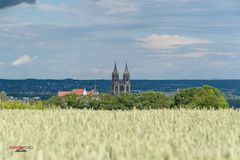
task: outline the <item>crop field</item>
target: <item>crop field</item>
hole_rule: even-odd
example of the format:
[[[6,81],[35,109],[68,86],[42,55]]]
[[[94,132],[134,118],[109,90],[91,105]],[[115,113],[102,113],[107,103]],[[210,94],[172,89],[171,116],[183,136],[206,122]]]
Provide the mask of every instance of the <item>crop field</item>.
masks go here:
[[[0,160],[97,160],[162,160],[160,159],[169,160],[220,160],[224,159],[235,160],[240,160],[240,112],[232,110],[222,110],[218,111],[208,110],[173,110],[123,111],[102,111],[80,110],[45,110],[41,111],[31,110],[0,110]],[[12,146],[33,146],[26,152],[15,152]]]

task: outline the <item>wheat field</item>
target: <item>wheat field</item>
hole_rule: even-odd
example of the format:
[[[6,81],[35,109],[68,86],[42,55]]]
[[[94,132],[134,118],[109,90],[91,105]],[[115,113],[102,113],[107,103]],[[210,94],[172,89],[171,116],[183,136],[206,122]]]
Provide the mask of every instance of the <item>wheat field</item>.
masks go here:
[[[160,159],[169,160],[218,160],[225,159],[240,160],[240,112],[232,110],[212,111],[214,110],[160,110],[138,111],[102,111],[80,110],[46,110],[42,111],[28,110],[0,110],[0,160],[99,160],[162,160]],[[8,147],[20,145],[27,146],[33,146],[33,149],[23,153],[16,152]]]

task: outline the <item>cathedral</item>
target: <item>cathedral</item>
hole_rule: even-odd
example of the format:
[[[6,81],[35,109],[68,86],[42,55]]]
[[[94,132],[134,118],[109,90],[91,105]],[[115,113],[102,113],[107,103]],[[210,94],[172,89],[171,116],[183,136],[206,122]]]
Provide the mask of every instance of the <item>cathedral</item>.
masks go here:
[[[123,78],[121,81],[119,78],[119,74],[118,72],[116,62],[115,64],[114,71],[112,73],[112,94],[115,95],[121,93],[131,93],[131,89],[130,74],[128,70],[128,67],[126,62],[125,70],[123,74]]]

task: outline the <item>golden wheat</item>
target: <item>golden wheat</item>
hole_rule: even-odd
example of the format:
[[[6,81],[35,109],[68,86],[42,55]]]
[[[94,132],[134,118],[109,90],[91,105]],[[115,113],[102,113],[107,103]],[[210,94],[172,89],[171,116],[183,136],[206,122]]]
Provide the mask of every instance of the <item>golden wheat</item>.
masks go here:
[[[0,160],[79,160],[150,160],[154,159],[159,160],[163,159],[180,160],[220,160],[225,159],[240,160],[240,112],[229,110],[216,111],[210,110],[160,110],[138,111],[100,111],[78,110],[46,110],[42,111],[26,110],[0,110]],[[18,145],[33,146],[33,149],[25,153],[18,153],[13,150],[9,149],[9,146],[20,146]]]

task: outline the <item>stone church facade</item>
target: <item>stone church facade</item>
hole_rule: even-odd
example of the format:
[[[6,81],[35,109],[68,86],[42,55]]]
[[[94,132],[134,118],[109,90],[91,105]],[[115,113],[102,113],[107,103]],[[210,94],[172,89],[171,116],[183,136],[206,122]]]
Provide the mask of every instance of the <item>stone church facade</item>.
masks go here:
[[[128,66],[126,62],[125,70],[123,74],[123,79],[120,80],[119,78],[119,74],[118,72],[116,63],[115,62],[114,71],[112,73],[112,87],[111,91],[113,95],[119,94],[122,93],[131,93],[131,87],[130,74],[128,70]]]

